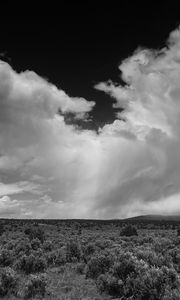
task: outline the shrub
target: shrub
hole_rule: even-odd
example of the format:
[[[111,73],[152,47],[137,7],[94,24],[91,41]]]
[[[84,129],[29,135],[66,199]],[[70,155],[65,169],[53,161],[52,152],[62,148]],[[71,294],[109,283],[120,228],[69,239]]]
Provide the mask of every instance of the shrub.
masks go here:
[[[30,235],[32,231],[32,227],[26,227],[24,231],[25,234],[29,236]]]
[[[157,268],[153,267],[151,268],[145,268],[139,272],[138,273],[136,277],[134,276],[129,276],[126,282],[125,294],[127,298],[128,297],[132,296],[136,299],[156,300],[156,299],[160,300],[165,298],[163,297],[168,294],[166,292],[167,288],[171,290],[171,291],[179,289],[179,286],[180,282],[178,276],[178,275],[175,271],[175,270],[167,268],[168,267]]]
[[[28,255],[29,255],[31,249],[31,245],[28,238],[24,238],[26,239],[23,239],[19,241],[18,242],[15,248],[15,252],[18,256],[18,254],[23,254],[21,253]]]
[[[3,224],[0,224],[0,236],[5,232],[5,228]]]
[[[28,255],[30,256],[24,255],[18,260],[16,264],[16,268],[26,273],[27,274],[39,272],[43,272],[46,268],[47,266],[45,258],[43,257],[36,256],[32,254]]]
[[[72,239],[68,241],[66,245],[66,258],[67,262],[79,261],[82,255],[82,253],[80,245],[78,241]]]
[[[8,250],[4,249],[0,251],[0,266],[6,267],[4,266],[10,266],[12,264],[13,260],[13,254],[11,250]]]
[[[95,241],[95,245],[96,249],[100,248],[98,249],[103,250],[108,247],[112,244],[112,242],[108,240],[105,240],[101,238],[102,239],[99,239]]]
[[[39,239],[37,238],[33,239],[31,242],[31,246],[33,250],[36,250],[40,248],[41,247],[41,243]]]
[[[126,225],[128,226],[123,227],[120,233],[121,236],[137,236],[138,234],[136,227],[135,227],[131,225]]]
[[[29,226],[31,227],[27,227],[24,231],[25,234],[28,235],[29,239],[32,240],[37,238],[38,239],[42,242],[40,243],[43,243],[45,239],[45,234],[43,229],[37,226]]]
[[[84,251],[84,256],[85,258],[92,255],[92,253],[93,255],[97,248],[93,243],[88,243],[86,247],[85,246],[83,253]]]
[[[139,262],[138,261],[136,257],[134,256],[129,252],[125,253],[121,253],[119,257],[118,256],[118,261],[114,263],[112,270],[112,274],[117,278],[122,280],[125,281],[128,276],[132,273],[135,273]]]
[[[158,236],[157,240],[156,238],[153,244],[153,247],[155,251],[155,252],[159,253],[164,254],[166,250],[170,248],[168,247],[171,247],[172,243],[170,239],[168,238],[159,238]]]
[[[96,256],[91,257],[91,258],[87,265],[86,277],[91,277],[89,278],[97,279],[98,276],[108,271],[113,263],[112,258],[110,255],[101,254],[97,254]]]
[[[14,293],[16,288],[18,279],[17,278],[15,271],[11,268],[10,267],[6,267],[1,271],[0,278],[0,296],[2,296],[2,297],[8,294],[9,293]]]
[[[169,290],[169,287],[167,287],[164,295],[163,300],[179,300],[180,298],[180,290],[178,289],[177,288],[172,290],[171,287]]]
[[[62,249],[58,250],[56,252],[56,257],[54,263],[55,265],[60,266],[65,264],[66,262],[66,252]]]
[[[79,263],[77,263],[76,267],[76,271],[77,273],[82,275],[83,273],[84,275],[86,264],[81,262]]]
[[[98,277],[97,281],[97,285],[98,289],[101,293],[105,293],[104,292],[112,296],[118,297],[119,296],[123,296],[123,282],[110,274],[109,274],[105,273],[107,274],[102,274]]]
[[[46,260],[48,265],[55,265],[56,258],[57,256],[56,251],[51,251],[45,254]]]
[[[15,243],[12,241],[8,241],[8,243],[6,245],[6,249],[9,250],[13,250],[15,246]]]
[[[47,252],[52,250],[53,248],[53,246],[52,241],[48,240],[46,240],[43,245],[44,252],[45,250]]]
[[[169,266],[171,265],[172,259],[169,254],[168,256],[167,254],[163,256],[159,253],[156,253],[152,250],[141,249],[141,250],[136,251],[136,257],[137,255],[138,259],[142,259],[147,262],[150,266],[155,266],[160,267],[164,265]]]
[[[58,250],[56,250],[45,253],[45,257],[48,265],[59,266],[61,266],[65,264],[66,262],[66,252],[62,249]]]
[[[177,236],[180,236],[180,228],[178,228],[177,231]]]
[[[43,297],[44,298],[46,291],[46,278],[44,274],[41,274],[37,275],[30,275],[30,277],[28,281],[26,283],[24,291],[24,298],[27,299],[37,296]]]

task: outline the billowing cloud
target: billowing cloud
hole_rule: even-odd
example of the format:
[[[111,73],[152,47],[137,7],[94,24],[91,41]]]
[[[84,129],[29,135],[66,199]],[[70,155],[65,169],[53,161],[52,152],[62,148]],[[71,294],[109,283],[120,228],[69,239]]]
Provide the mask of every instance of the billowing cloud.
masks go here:
[[[97,209],[101,212],[102,204],[106,217],[110,214],[117,216],[120,214],[124,216],[141,213],[150,213],[154,212],[171,213],[180,211],[180,201],[178,196],[180,191],[180,158],[179,154],[180,144],[180,91],[179,87],[180,75],[180,32],[179,29],[171,34],[168,42],[168,46],[160,51],[144,49],[139,49],[129,58],[122,62],[119,68],[125,83],[123,86],[115,84],[111,82],[97,84],[96,88],[105,92],[112,96],[117,102],[113,105],[117,108],[124,107],[123,112],[117,113],[117,119],[113,124],[107,125],[101,130],[101,138],[108,135],[114,139],[115,146],[111,151],[113,155],[114,167],[112,163],[112,158],[109,158],[111,167],[105,168],[103,174],[107,179],[112,166],[112,176],[116,180],[111,190],[105,187],[106,193],[106,197],[101,197],[102,200],[97,204]],[[118,169],[116,175],[114,176],[116,168]],[[112,142],[110,147],[113,147]]]
[[[180,213],[180,86],[180,30],[178,29],[171,34],[166,47],[161,50],[138,49],[132,56],[123,61],[119,67],[124,84],[122,85],[111,81],[98,83],[95,88],[109,94],[115,100],[113,105],[116,110],[116,120],[112,123],[100,128],[98,133],[92,130],[84,130],[72,125],[67,125],[64,118],[64,114],[71,113],[77,118],[86,119],[96,103],[80,98],[69,97],[66,93],[31,71],[17,73],[6,63],[0,62],[0,198],[0,216],[55,218],[115,218],[148,213]]]

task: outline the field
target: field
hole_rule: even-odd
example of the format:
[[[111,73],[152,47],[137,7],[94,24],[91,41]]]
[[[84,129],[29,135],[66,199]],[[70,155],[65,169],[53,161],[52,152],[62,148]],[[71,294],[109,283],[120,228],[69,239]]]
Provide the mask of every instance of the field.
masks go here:
[[[171,220],[152,220],[132,219],[124,221],[118,220],[101,221],[95,220],[20,220],[0,219],[0,297],[6,300],[25,299],[49,299],[93,300],[124,299],[135,300],[180,300],[180,222]]]

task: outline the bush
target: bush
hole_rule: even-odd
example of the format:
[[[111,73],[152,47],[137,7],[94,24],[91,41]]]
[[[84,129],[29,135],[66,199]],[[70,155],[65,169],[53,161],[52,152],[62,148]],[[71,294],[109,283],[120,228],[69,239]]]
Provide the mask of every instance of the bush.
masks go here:
[[[98,277],[97,281],[97,285],[98,289],[101,293],[105,293],[104,292],[112,296],[119,297],[119,296],[123,296],[123,282],[110,274],[109,274],[105,273],[107,274],[102,274]]]
[[[137,259],[132,253],[128,252],[124,253],[124,252],[120,254],[118,258],[118,261],[114,263],[112,270],[112,274],[117,278],[123,280],[123,283],[131,273],[135,273],[137,268],[140,266],[141,266],[141,261],[140,263]]]
[[[15,248],[15,253],[18,255],[23,253],[24,254],[29,255],[31,249],[31,245],[28,238],[24,238],[26,239],[23,239],[19,241],[18,242]]]
[[[0,236],[5,232],[5,228],[3,224],[0,224]]]
[[[54,263],[55,265],[60,266],[64,265],[66,262],[66,252],[62,249],[58,250],[56,252],[56,257]]]
[[[53,246],[52,241],[48,240],[46,240],[43,245],[44,252],[45,250],[47,252],[52,250],[53,248]]]
[[[29,239],[32,240],[37,238],[38,239],[42,242],[40,243],[43,243],[45,239],[45,234],[43,229],[37,226],[29,226],[31,227],[27,227],[24,231],[25,234],[28,235]]]
[[[37,238],[36,238],[32,240],[31,243],[31,248],[34,250],[36,250],[40,248],[41,247],[41,243],[39,239]]]
[[[6,266],[10,266],[12,264],[13,260],[13,254],[11,250],[8,250],[4,249],[0,251],[0,266],[4,267]]]
[[[77,273],[82,275],[83,273],[84,275],[86,264],[81,262],[82,263],[78,263],[76,266],[76,271]]]
[[[44,298],[46,291],[46,278],[44,274],[41,274],[37,275],[31,275],[25,286],[24,293],[24,298],[27,299],[37,296],[43,297]]]
[[[55,265],[55,263],[57,255],[56,251],[51,251],[45,254],[45,255],[48,266],[51,265]]]
[[[71,239],[71,241],[70,239],[66,245],[66,258],[67,262],[79,261],[82,255],[82,253],[80,245],[78,241]]]
[[[6,245],[6,249],[9,250],[13,250],[15,246],[15,242],[13,241],[8,241],[8,243]]]
[[[100,254],[97,255],[92,257],[91,258],[87,265],[86,277],[93,278],[93,279],[97,279],[98,276],[102,274],[103,274],[109,270],[113,263],[112,259],[110,255]]]
[[[18,260],[16,264],[16,268],[26,273],[27,274],[39,272],[43,272],[46,269],[47,265],[45,258],[43,257],[36,256],[32,254],[28,255],[30,256],[24,255]]]
[[[177,231],[177,236],[180,236],[180,228],[178,228]]]
[[[173,289],[172,291],[171,287],[169,290],[169,287],[167,287],[164,295],[163,300],[179,300],[180,298],[180,290],[178,289]]]
[[[138,233],[136,227],[135,227],[131,225],[126,225],[128,226],[123,227],[120,233],[121,236],[138,236]]]
[[[11,268],[9,267],[5,267],[7,268],[2,269],[0,276],[0,296],[2,296],[2,297],[8,294],[9,293],[14,293],[16,288],[18,279],[17,278],[15,271]]]
[[[138,260],[135,256],[128,252],[126,253],[121,253],[117,260],[114,264],[106,273],[102,274],[98,277],[96,282],[99,290],[102,294],[104,292],[112,296],[117,297],[124,297],[121,299],[155,300],[177,300],[180,293],[180,280],[177,272],[173,268],[169,268],[165,266],[161,267],[151,267],[142,260]]]
[[[171,292],[171,296],[174,289],[174,292],[175,290],[177,295],[177,291],[178,289],[180,293],[179,286],[180,283],[178,275],[175,271],[175,270],[167,268],[168,267],[157,268],[153,267],[151,268],[146,268],[140,272],[138,272],[137,276],[129,276],[126,282],[126,286],[125,293],[127,297],[133,296],[135,299],[158,300],[164,299],[165,295],[169,294],[168,293],[167,289]]]
[[[93,253],[94,255],[94,253],[97,249],[97,247],[92,243],[88,243],[86,247],[85,247],[83,251],[84,253],[84,257],[85,259],[92,255]]]
[[[66,262],[66,252],[62,249],[58,250],[56,250],[45,253],[45,257],[48,265],[59,266],[61,266],[65,264]]]
[[[168,256],[167,254],[163,256],[159,253],[156,253],[152,250],[140,249],[142,250],[136,251],[136,255],[138,259],[142,259],[146,262],[147,262],[149,266],[155,266],[160,267],[164,265],[169,266],[167,267],[171,266],[172,259],[169,254]]]

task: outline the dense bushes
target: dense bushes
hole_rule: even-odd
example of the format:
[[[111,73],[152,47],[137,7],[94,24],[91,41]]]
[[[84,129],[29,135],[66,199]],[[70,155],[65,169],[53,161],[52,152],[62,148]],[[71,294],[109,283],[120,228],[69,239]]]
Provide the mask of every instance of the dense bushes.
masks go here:
[[[52,241],[48,240],[46,240],[43,245],[43,248],[45,252],[51,251],[53,249],[53,245]]]
[[[11,293],[15,293],[16,291],[17,283],[18,279],[16,274],[14,270],[12,268],[8,267],[7,267],[3,269],[2,268],[0,275],[0,297],[2,297],[6,295]]]
[[[0,237],[5,231],[5,229],[3,224],[0,224]]]
[[[145,264],[145,262],[143,261],[139,261],[132,253],[128,252],[127,253],[123,252],[120,254],[113,266],[112,273],[116,278],[123,280],[123,283],[127,278],[127,277],[133,273],[134,274],[136,273],[138,268]]]
[[[139,261],[134,257],[128,258],[130,259],[125,258],[125,260],[120,263],[114,265],[112,269],[109,272],[99,276],[97,280],[97,286],[100,292],[105,292],[112,296],[120,297],[124,296],[123,300],[124,299],[130,299],[153,300],[163,300],[169,293],[176,294],[180,292],[180,280],[178,275],[174,269],[170,269],[166,267],[157,268],[155,267],[148,267],[143,261]]]
[[[97,248],[92,242],[90,243],[89,243],[84,247],[84,251],[82,252],[84,252],[84,256],[87,257],[91,256],[97,249]]]
[[[44,257],[42,257],[35,255],[31,254],[29,255],[24,255],[20,258],[19,259],[16,264],[16,268],[21,271],[25,272],[27,274],[33,273],[42,272],[46,269],[47,265],[46,261]]]
[[[11,250],[4,249],[0,251],[0,266],[4,267],[6,266],[10,266],[12,264],[13,260],[13,254]]]
[[[66,246],[66,258],[67,262],[79,261],[82,255],[82,252],[80,244],[77,240],[70,239],[67,243]]]
[[[148,263],[151,267],[152,266],[160,267],[164,265],[165,266],[171,267],[172,263],[172,258],[168,251],[167,252],[165,255],[160,254],[162,253],[157,253],[149,249],[147,250],[143,248],[141,249],[136,249],[135,251],[136,255],[139,260],[141,259]]]
[[[137,236],[138,234],[137,230],[134,226],[130,225],[126,225],[128,226],[123,227],[121,231],[120,230],[120,235],[123,236]]]
[[[45,234],[43,229],[37,226],[32,226],[25,228],[24,233],[28,236],[30,240],[37,239],[38,239],[42,242],[40,243],[43,243],[45,239]]]
[[[175,292],[179,291],[180,293],[179,286],[180,282],[178,274],[172,269],[168,269],[167,267],[157,268],[153,267],[149,268],[146,268],[142,269],[138,272],[136,276],[129,277],[126,283],[126,287],[123,293],[129,297],[132,296],[136,299],[155,300],[162,300],[167,294],[167,289]]]
[[[24,298],[27,299],[37,296],[43,297],[44,298],[46,291],[46,278],[44,274],[41,274],[37,275],[30,275],[30,277],[28,281],[26,283],[24,290]]]
[[[65,264],[66,262],[66,253],[64,249],[61,249],[57,250],[51,251],[45,254],[45,256],[48,266],[60,266]]]
[[[122,280],[118,280],[117,278],[112,275],[108,273],[104,274],[102,274],[98,277],[97,282],[97,286],[100,292],[103,293],[105,292],[106,293],[112,296],[119,297],[123,295],[123,284]]]
[[[39,250],[37,249],[41,248],[41,243],[39,239],[38,238],[34,238],[33,240],[32,238],[31,244],[31,248],[34,250]]]
[[[112,258],[111,256],[106,254],[102,254],[100,253],[95,256],[91,257],[90,261],[87,263],[87,267],[86,276],[90,278],[96,279],[99,275],[103,274],[109,270],[113,262]]]
[[[56,266],[60,266],[65,264],[67,261],[67,252],[66,254],[65,249],[60,249],[56,251],[56,255],[54,263]],[[73,260],[73,257],[72,258]]]
[[[13,293],[13,299],[45,299],[52,296],[52,300],[58,298],[49,294],[54,288],[57,283],[61,286],[57,288],[60,294],[57,297],[61,297],[61,292],[68,294],[61,299],[81,299],[80,292],[85,293],[86,289],[94,287],[97,295],[89,296],[83,294],[82,299],[89,299],[108,299],[115,298],[125,300],[180,300],[180,240],[177,236],[176,226],[174,230],[169,229],[165,230],[155,229],[147,226],[149,229],[142,229],[141,225],[135,226],[128,224],[124,224],[119,235],[119,226],[113,226],[103,227],[104,225],[91,228],[91,225],[87,222],[88,226],[81,225],[82,231],[81,235],[77,235],[78,226],[69,224],[67,228],[65,220],[63,226],[58,225],[38,225],[24,224],[22,220],[21,225],[12,227],[6,224],[4,227],[8,233],[1,236],[0,243],[0,297],[6,296],[10,300]],[[76,296],[72,295],[76,285]],[[73,279],[77,277],[77,281],[72,284]],[[46,278],[43,273],[46,272]]]
[[[18,241],[15,247],[15,251],[16,255],[21,256],[23,254],[29,255],[29,254],[31,250],[31,245],[28,238],[24,238],[26,239],[20,239],[22,240]]]
[[[180,228],[178,228],[177,231],[177,236],[180,236]]]
[[[76,272],[79,274],[84,274],[86,266],[86,264],[82,262],[78,263],[77,262],[76,268]]]

